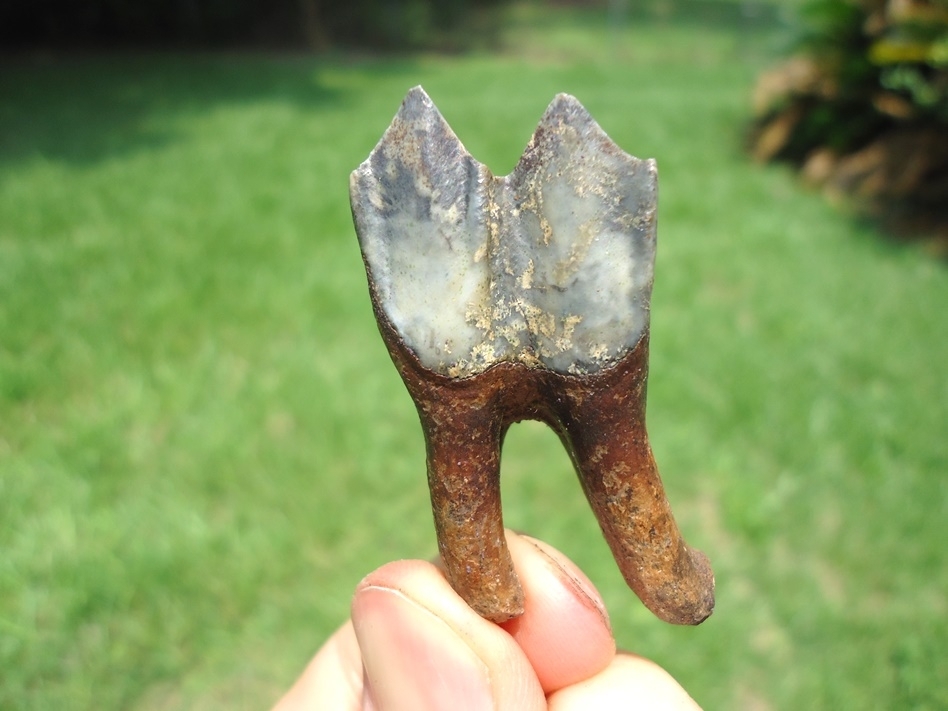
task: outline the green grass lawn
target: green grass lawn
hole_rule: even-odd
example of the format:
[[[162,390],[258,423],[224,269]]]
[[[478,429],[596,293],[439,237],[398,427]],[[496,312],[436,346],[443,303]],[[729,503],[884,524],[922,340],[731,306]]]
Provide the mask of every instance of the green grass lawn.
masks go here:
[[[391,558],[433,556],[435,542],[425,483],[423,443],[415,412],[376,331],[348,207],[347,174],[369,154],[409,87],[422,83],[472,153],[500,175],[511,170],[549,100],[560,90],[575,94],[619,144],[634,155],[657,158],[661,177],[659,248],[653,304],[649,430],[673,506],[689,542],[710,554],[717,576],[718,610],[699,628],[674,628],[654,619],[622,583],[556,436],[531,422],[513,428],[505,450],[503,474],[506,522],[559,546],[586,570],[608,601],[619,643],[663,663],[707,709],[942,709],[948,707],[948,270],[920,248],[892,244],[806,190],[787,171],[750,165],[739,149],[752,78],[768,59],[773,37],[660,21],[610,29],[593,15],[512,28],[513,51],[462,57],[402,56],[112,55],[8,61],[0,73],[0,709],[264,709],[288,685],[324,638],[345,618],[352,588],[364,574]]]

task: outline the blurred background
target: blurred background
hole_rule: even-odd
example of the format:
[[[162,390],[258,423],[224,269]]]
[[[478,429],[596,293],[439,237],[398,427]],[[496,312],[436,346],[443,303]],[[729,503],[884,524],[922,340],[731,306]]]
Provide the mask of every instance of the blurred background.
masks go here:
[[[552,543],[584,568],[608,602],[618,643],[664,664],[706,709],[948,709],[948,277],[945,260],[948,9],[943,1],[675,0],[551,3],[490,0],[94,1],[12,1],[0,13],[0,709],[260,709],[272,704],[347,614],[351,591],[363,575],[390,559],[435,555],[421,432],[414,409],[376,331],[348,206],[348,174],[368,155],[411,86],[422,84],[470,151],[499,175],[510,172],[553,94],[574,93],[621,148],[659,161],[659,251],[653,300],[648,429],[674,510],[688,541],[709,554],[717,575],[717,612],[699,628],[675,628],[653,618],[623,584],[557,437],[535,422],[514,426],[505,447],[502,471],[505,523]]]

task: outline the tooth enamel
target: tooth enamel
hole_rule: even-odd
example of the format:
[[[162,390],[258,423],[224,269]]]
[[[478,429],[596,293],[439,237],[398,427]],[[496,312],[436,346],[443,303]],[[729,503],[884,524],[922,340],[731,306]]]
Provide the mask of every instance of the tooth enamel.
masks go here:
[[[352,176],[352,199],[362,251],[371,274],[377,301],[400,336],[425,367],[450,377],[469,377],[505,360],[572,374],[594,373],[617,362],[636,345],[647,325],[655,241],[656,168],[653,161],[639,161],[618,149],[575,98],[560,94],[550,105],[515,170],[504,178],[496,178],[467,152],[422,89],[412,89],[382,140]]]

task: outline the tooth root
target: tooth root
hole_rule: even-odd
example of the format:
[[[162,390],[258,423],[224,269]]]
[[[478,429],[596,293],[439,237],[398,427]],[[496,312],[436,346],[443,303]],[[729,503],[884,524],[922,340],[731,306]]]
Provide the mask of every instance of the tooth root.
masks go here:
[[[645,426],[645,392],[648,339],[646,335],[634,351],[615,368],[600,375],[573,379],[565,384],[557,413],[561,435],[573,459],[588,499],[623,576],[645,605],[662,620],[677,624],[698,624],[710,615],[714,606],[714,579],[707,557],[686,545],[673,518],[649,444]]]
[[[481,616],[499,623],[522,614],[524,602],[522,590],[506,544],[502,516],[499,472],[501,442],[508,423],[496,415],[499,388],[504,384],[494,374],[468,381],[460,387],[444,384],[417,391],[416,403],[419,409],[426,440],[429,485],[439,547],[447,578],[457,593]],[[484,415],[494,411],[494,417]]]

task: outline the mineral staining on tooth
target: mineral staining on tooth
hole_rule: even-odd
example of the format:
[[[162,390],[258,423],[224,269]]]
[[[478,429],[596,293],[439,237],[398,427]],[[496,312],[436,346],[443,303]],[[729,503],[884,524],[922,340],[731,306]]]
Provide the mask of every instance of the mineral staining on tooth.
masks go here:
[[[377,305],[424,367],[451,377],[468,377],[506,360],[563,373],[594,373],[615,363],[637,344],[647,324],[654,258],[657,172],[653,161],[641,161],[620,151],[574,97],[560,95],[551,103],[514,172],[500,179],[470,156],[422,89],[412,89],[378,146],[350,178],[353,212]]]

